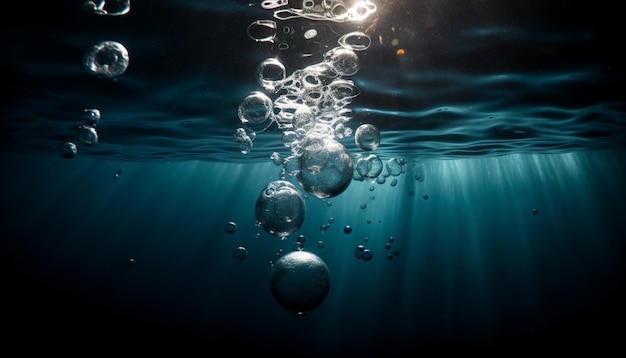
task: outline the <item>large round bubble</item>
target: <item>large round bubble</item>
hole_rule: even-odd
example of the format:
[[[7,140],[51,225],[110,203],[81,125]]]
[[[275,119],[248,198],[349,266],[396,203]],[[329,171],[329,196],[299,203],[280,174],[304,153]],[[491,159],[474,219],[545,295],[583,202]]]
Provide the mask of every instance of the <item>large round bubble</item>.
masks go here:
[[[350,155],[345,146],[333,139],[313,134],[309,134],[303,139],[302,144],[303,154],[299,157],[300,171],[297,177],[299,183],[305,191],[319,198],[327,198],[336,196],[343,192],[349,185],[352,179],[353,173],[353,162]]]
[[[305,205],[303,197],[294,185],[287,181],[282,180],[278,180],[270,183],[261,191],[256,201],[255,212],[256,219],[260,226],[269,234],[283,238],[297,231],[303,223],[305,214]]]
[[[305,314],[318,306],[325,300],[330,288],[329,271],[327,265],[321,258],[314,254],[306,251],[293,251],[283,256],[275,262],[272,268],[270,284],[271,291],[276,301],[283,307],[293,313],[299,315]]]
[[[268,96],[261,92],[256,91],[251,93],[243,99],[238,108],[238,115],[241,122],[254,132],[261,132],[269,128],[273,121],[273,102]]]
[[[362,124],[356,129],[354,138],[355,140],[355,144],[360,148],[367,151],[373,151],[377,149],[380,144],[380,133],[377,127],[371,124]]]
[[[103,41],[93,46],[91,50],[85,55],[85,66],[88,71],[99,77],[112,78],[120,75],[125,72],[129,64],[129,54],[126,48],[120,43],[113,41]]]
[[[338,47],[332,49],[325,54],[324,58],[329,64],[335,72],[341,76],[351,76],[357,73],[360,67],[359,59],[355,52],[350,49],[342,47]]]

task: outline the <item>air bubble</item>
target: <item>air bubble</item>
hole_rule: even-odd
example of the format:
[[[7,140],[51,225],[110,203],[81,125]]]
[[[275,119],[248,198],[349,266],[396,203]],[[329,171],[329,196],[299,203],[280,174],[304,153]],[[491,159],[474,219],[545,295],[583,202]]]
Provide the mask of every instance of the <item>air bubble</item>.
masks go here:
[[[96,131],[93,127],[86,125],[80,125],[78,131],[78,136],[81,143],[86,145],[87,146],[95,146],[98,141],[98,136]]]
[[[119,16],[127,14],[130,10],[130,0],[104,0],[96,1],[88,0],[83,3],[83,9],[86,11],[91,12],[98,15],[111,16]]]
[[[267,233],[284,238],[298,230],[304,221],[305,209],[304,199],[293,184],[282,180],[278,180],[270,183],[262,190],[257,199],[255,207],[256,220]]]
[[[129,55],[127,49],[120,43],[112,41],[104,41],[97,44],[86,54],[84,63],[87,70],[91,73],[99,77],[112,78],[120,75],[126,71],[129,63]]]
[[[232,139],[234,142],[239,144],[240,153],[245,154],[249,153],[253,146],[252,140],[245,130],[241,127],[236,129],[232,136]]]
[[[307,192],[319,198],[327,198],[336,196],[343,192],[349,185],[352,179],[353,167],[352,159],[345,146],[333,139],[329,138],[321,137],[309,134],[302,142],[303,153],[299,158],[301,170],[297,178],[302,188]]]
[[[61,156],[64,158],[73,158],[76,156],[77,152],[77,145],[72,142],[65,142],[61,147]]]
[[[83,117],[84,119],[84,123],[92,127],[95,127],[99,121],[101,117],[101,112],[97,109],[84,109]]]
[[[277,25],[275,21],[269,20],[256,20],[248,26],[247,30],[248,36],[256,42],[269,42],[273,43],[276,36]]]
[[[278,86],[279,86],[281,81],[285,80],[286,76],[286,70],[284,65],[278,60],[274,58],[268,58],[261,63],[257,68],[256,72],[257,80],[261,86],[262,86],[267,90],[273,93]]]
[[[337,47],[327,52],[324,56],[325,61],[331,66],[333,70],[337,72],[341,76],[349,76],[353,75],[357,73],[360,67],[360,62],[358,57],[355,52],[349,49],[341,47]]]
[[[273,121],[273,105],[272,101],[268,96],[261,92],[255,91],[244,98],[240,104],[238,110],[238,114],[240,121],[252,131],[255,132],[261,132],[270,127]]]
[[[367,151],[372,151],[377,149],[380,144],[380,133],[377,127],[371,124],[362,124],[356,129],[354,139],[355,137],[355,144],[360,148]]]
[[[233,253],[233,256],[236,261],[241,261],[245,260],[248,256],[248,252],[247,250],[244,246],[240,246],[236,248]]]
[[[225,225],[225,229],[226,233],[232,234],[236,232],[237,230],[237,225],[235,222],[231,221]]]
[[[305,31],[303,37],[308,40],[313,38],[317,36],[317,30],[313,29],[308,29],[310,30]]]
[[[369,36],[362,32],[351,32],[340,37],[338,41],[339,45],[346,48],[356,51],[361,51],[365,50],[371,46],[371,40]]]

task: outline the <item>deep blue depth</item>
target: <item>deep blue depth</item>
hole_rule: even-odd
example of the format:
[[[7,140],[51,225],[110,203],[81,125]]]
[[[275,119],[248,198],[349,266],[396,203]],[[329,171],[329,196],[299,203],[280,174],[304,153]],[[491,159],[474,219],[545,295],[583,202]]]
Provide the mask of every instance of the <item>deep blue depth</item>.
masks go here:
[[[270,261],[294,249],[295,236],[282,241],[264,232],[254,224],[254,202],[265,181],[275,180],[276,168],[273,164],[238,164],[195,162],[165,163],[119,163],[77,157],[72,160],[13,155],[2,157],[9,172],[2,177],[2,270],[6,289],[3,300],[10,309],[10,338],[24,335],[49,342],[56,349],[71,350],[75,340],[108,349],[122,348],[125,341],[140,352],[162,347],[198,347],[203,353],[223,349],[254,353],[287,352],[301,356],[384,353],[405,357],[407,352],[495,352],[616,348],[623,316],[624,254],[624,152],[584,152],[558,155],[513,155],[505,157],[425,162],[423,183],[415,181],[409,163],[407,173],[398,177],[398,186],[354,181],[347,191],[329,202],[309,196],[306,200],[306,220],[298,234],[306,235],[305,248],[325,259],[331,274],[331,290],[324,303],[304,317],[296,317],[273,301],[269,288]],[[354,249],[359,243],[371,248],[375,256],[369,263],[355,258]],[[233,251],[242,244],[250,254],[243,262],[234,260]],[[230,220],[239,224],[232,235],[224,230]],[[384,248],[390,237],[394,238],[391,251]],[[386,254],[397,249],[398,254],[388,261]],[[350,235],[343,232],[345,224],[353,227]],[[121,167],[124,171],[116,180],[112,177]],[[134,258],[136,265],[128,268],[127,259]],[[319,230],[333,218],[328,231]]]

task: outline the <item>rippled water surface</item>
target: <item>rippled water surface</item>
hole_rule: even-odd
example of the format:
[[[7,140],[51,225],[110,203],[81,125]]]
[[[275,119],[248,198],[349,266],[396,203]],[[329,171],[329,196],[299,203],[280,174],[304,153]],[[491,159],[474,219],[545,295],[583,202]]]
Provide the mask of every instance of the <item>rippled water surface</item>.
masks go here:
[[[485,1],[470,3],[385,1],[368,18],[359,22],[339,22],[299,17],[287,20],[275,19],[272,10],[253,2],[161,1],[135,4],[124,16],[99,16],[82,9],[80,4],[45,4],[34,11],[49,14],[35,18],[19,12],[5,22],[4,48],[12,49],[3,55],[4,91],[1,136],[5,150],[57,155],[60,144],[76,140],[84,108],[98,108],[103,116],[98,126],[99,144],[89,148],[78,148],[82,156],[128,160],[186,160],[251,161],[266,160],[273,151],[285,152],[280,129],[275,126],[255,137],[251,152],[243,156],[231,135],[241,124],[237,115],[238,104],[250,92],[264,90],[254,77],[258,65],[267,58],[275,58],[284,64],[287,74],[321,62],[323,53],[337,46],[340,36],[357,30],[370,36],[371,47],[359,52],[360,70],[350,78],[360,92],[347,107],[352,111],[346,126],[353,130],[361,123],[375,124],[382,133],[379,154],[417,159],[494,155],[513,153],[556,153],[579,150],[623,147],[624,141],[624,61],[620,53],[610,7],[582,9],[558,3],[514,2],[505,6]],[[100,41],[115,41],[124,45],[131,55],[127,71],[114,78],[100,78],[89,73],[83,63],[84,54]],[[273,42],[255,42],[246,30],[256,20],[274,20]],[[318,34],[309,40],[303,37],[308,29]],[[351,151],[355,148],[351,137],[343,139]],[[299,7],[294,2],[283,9]]]

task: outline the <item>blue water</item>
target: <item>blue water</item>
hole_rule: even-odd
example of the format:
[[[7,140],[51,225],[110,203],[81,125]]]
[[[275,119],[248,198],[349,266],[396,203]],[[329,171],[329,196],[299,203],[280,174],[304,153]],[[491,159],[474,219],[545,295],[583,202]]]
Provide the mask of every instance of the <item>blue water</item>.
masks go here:
[[[44,344],[50,352],[83,353],[91,351],[149,353],[170,349],[180,355],[193,351],[210,355],[271,354],[304,357],[411,357],[419,355],[601,352],[622,348],[624,309],[626,138],[625,58],[620,54],[619,5],[581,6],[565,2],[517,1],[509,2],[376,1],[376,12],[360,24],[306,19],[278,20],[259,1],[132,1],[130,13],[120,16],[99,16],[83,9],[82,2],[29,5],[1,17],[3,94],[0,104],[1,189],[0,250],[5,331],[1,343],[26,351]],[[350,78],[360,93],[347,105],[352,116],[345,126],[353,130],[365,122],[380,129],[380,145],[374,152],[384,163],[396,157],[404,161],[403,173],[351,181],[345,192],[330,198],[318,198],[303,191],[295,177],[286,176],[305,197],[306,217],[298,232],[282,240],[256,224],[255,201],[267,184],[282,177],[270,155],[290,156],[278,126],[256,134],[249,152],[243,154],[231,136],[241,124],[236,109],[250,91],[264,91],[254,76],[258,64],[270,56],[281,60],[288,74],[320,61],[342,34],[361,30],[371,37],[371,47],[358,53],[361,68]],[[279,306],[269,289],[272,263],[294,249],[297,235],[305,235],[304,250],[318,255],[329,266],[330,290],[323,303],[302,317]],[[102,40],[120,41],[130,51],[128,70],[114,78],[97,78],[81,64],[87,48]],[[82,144],[77,133],[87,107],[101,110],[96,146]],[[274,43],[253,41],[245,30],[258,19],[274,19],[278,24]],[[63,158],[59,147],[70,140],[79,146],[75,158]],[[364,154],[351,136],[336,139],[352,154]],[[354,257],[359,243],[374,252],[371,262]],[[238,262],[232,255],[237,246],[245,246],[249,256]],[[310,27],[318,31],[312,42],[301,36]],[[224,229],[231,220],[238,224],[234,234]],[[298,0],[282,8],[303,8]]]

